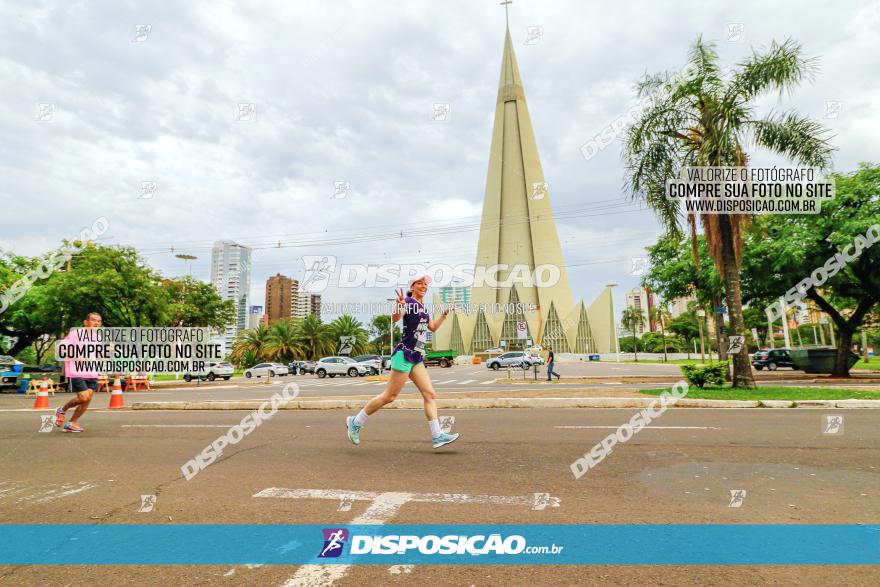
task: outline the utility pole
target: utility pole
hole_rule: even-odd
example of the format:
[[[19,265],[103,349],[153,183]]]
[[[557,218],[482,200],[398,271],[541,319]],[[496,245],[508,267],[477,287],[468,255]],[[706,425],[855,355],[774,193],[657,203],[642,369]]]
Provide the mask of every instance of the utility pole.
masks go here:
[[[698,309],[696,312],[700,339],[700,346],[701,362],[705,363],[705,351],[703,331],[703,319],[706,315],[706,311],[702,309]]]

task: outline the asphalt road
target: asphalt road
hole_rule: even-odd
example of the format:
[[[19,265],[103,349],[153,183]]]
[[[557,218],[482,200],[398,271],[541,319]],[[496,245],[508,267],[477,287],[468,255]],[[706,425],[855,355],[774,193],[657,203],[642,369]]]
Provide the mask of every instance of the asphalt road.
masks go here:
[[[462,440],[441,451],[432,451],[422,413],[416,410],[379,412],[365,427],[360,448],[347,443],[340,411],[281,411],[189,482],[181,475],[180,466],[242,418],[242,412],[156,412],[95,410],[82,419],[86,434],[38,433],[41,412],[3,411],[0,432],[0,514],[5,523],[256,523],[294,523],[345,524],[365,513],[368,501],[341,502],[336,492],[441,492],[515,497],[546,493],[560,505],[537,510],[523,505],[408,502],[387,521],[397,523],[877,523],[880,518],[880,411],[835,410],[844,417],[843,435],[822,435],[822,410],[672,410],[577,481],[568,465],[633,414],[631,410],[568,410],[449,410]],[[603,566],[563,567],[465,566],[383,567],[350,567],[335,585],[433,584],[437,585],[708,584],[876,584],[880,574],[876,567]],[[277,585],[314,576],[322,570],[304,567],[227,565],[150,567],[0,567],[1,585]],[[269,488],[316,490],[309,497],[255,497]],[[748,492],[741,508],[729,508],[731,489]],[[140,514],[141,495],[157,495],[155,510]]]
[[[599,396],[640,395],[632,390],[658,388],[662,383],[626,379],[632,377],[657,377],[670,382],[680,375],[680,369],[675,365],[591,363],[562,363],[559,369],[565,377],[560,381],[546,382],[546,375],[539,374],[537,380],[532,372],[525,374],[520,370],[511,370],[513,383],[507,380],[507,371],[492,371],[483,366],[459,365],[448,368],[433,367],[428,368],[436,390],[441,394],[453,392],[486,393],[508,392],[512,396],[532,395],[536,392],[546,393],[550,390],[584,390],[584,395]],[[237,377],[229,381],[201,382],[163,381],[155,390],[125,393],[126,404],[136,401],[147,401],[245,399],[266,399],[288,383],[293,382],[300,386],[300,397],[355,396],[373,396],[384,388],[385,382],[359,378],[340,377],[319,379],[316,375],[280,376],[272,380]],[[778,371],[772,374],[765,372],[759,375],[758,385],[802,385],[865,388],[880,388],[880,377],[872,380],[856,379],[847,382],[818,380],[804,383],[805,373],[790,371]],[[33,405],[33,394],[0,394],[0,409],[26,409]],[[66,402],[69,395],[60,393],[50,398],[51,405]],[[409,381],[403,390],[404,396],[418,393],[413,384]],[[107,394],[101,393],[95,401],[96,407],[105,405]]]

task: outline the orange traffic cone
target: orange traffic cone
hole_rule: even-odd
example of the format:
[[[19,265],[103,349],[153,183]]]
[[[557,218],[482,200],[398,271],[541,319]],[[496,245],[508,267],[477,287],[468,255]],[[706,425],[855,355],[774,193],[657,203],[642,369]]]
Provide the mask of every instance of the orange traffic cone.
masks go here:
[[[41,383],[40,388],[36,395],[35,402],[32,409],[49,409],[48,388],[48,382],[44,379]]]
[[[119,377],[116,377],[114,380],[108,408],[110,409],[117,408],[124,408],[124,398]]]

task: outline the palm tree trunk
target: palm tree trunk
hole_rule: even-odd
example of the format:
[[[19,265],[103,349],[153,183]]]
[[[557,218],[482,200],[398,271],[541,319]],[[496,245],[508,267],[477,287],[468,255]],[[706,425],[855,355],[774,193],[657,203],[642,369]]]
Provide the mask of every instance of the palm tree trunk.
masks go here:
[[[664,360],[664,362],[668,362],[667,349],[665,337],[665,332],[663,323],[663,319],[661,316],[660,324],[662,340],[663,340]]]
[[[723,265],[724,280],[730,320],[730,335],[744,335],[744,322],[742,308],[739,268],[736,262],[735,249],[730,217],[726,215],[720,215],[719,220],[721,231],[721,254]],[[747,346],[743,345],[742,349],[733,358],[733,386],[737,388],[752,388],[756,387],[749,360]]]
[[[696,222],[696,214],[688,214],[688,219],[690,230],[692,252],[695,268],[698,274],[701,267],[698,244]],[[720,320],[714,319],[716,341],[718,345],[719,360],[727,361],[726,343],[724,344],[721,330],[723,327],[723,313]],[[712,295],[712,301],[713,309],[721,306],[721,301],[719,295]],[[729,366],[725,369],[725,377],[726,381],[731,381],[731,376]],[[717,314],[712,315],[717,317]]]

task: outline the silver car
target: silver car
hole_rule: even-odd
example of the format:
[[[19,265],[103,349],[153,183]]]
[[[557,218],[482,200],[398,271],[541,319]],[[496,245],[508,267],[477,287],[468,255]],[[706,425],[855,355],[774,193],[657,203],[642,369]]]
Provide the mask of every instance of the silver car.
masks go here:
[[[364,376],[372,369],[365,364],[359,363],[348,357],[334,356],[336,357],[326,357],[319,360],[315,366],[315,373],[320,379],[328,376],[332,378],[338,375],[346,375],[351,377]]]
[[[515,367],[526,369],[530,368],[537,361],[533,360],[531,356],[522,351],[511,351],[490,359],[486,364],[488,369],[497,370],[500,368]]]
[[[280,376],[289,374],[289,370],[287,366],[277,363],[260,363],[244,371],[244,375],[246,378],[267,376],[269,377]]]

